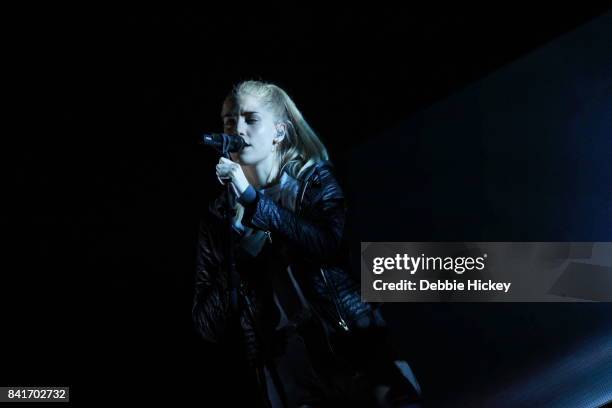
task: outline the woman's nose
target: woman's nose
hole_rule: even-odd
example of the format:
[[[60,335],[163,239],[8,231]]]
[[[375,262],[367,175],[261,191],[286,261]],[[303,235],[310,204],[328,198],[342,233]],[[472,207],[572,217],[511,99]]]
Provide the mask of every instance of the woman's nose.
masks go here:
[[[236,128],[236,133],[241,136],[244,136],[246,133],[246,121],[242,119],[238,121]]]

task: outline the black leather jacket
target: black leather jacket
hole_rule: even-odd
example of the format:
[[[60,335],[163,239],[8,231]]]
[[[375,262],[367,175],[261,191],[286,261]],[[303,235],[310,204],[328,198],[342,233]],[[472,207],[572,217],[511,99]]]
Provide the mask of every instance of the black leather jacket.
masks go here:
[[[335,367],[334,361],[356,372],[370,372],[382,383],[391,385],[395,395],[415,397],[418,392],[414,386],[416,380],[399,367],[396,353],[386,340],[385,323],[379,311],[361,300],[357,284],[349,275],[349,253],[344,235],[346,212],[344,195],[333,173],[330,162],[322,162],[310,168],[300,180],[287,177],[281,178],[281,190],[292,192],[292,211],[259,192],[254,202],[246,207],[241,223],[251,228],[267,232],[275,246],[280,246],[287,257],[291,271],[305,298],[308,312],[302,321],[295,321],[293,326],[309,348],[315,351],[319,367]],[[224,267],[224,251],[228,241],[228,227],[213,204],[209,219],[201,223],[197,254],[196,284],[192,313],[196,328],[203,338],[212,342],[235,343],[241,336],[247,359],[253,368],[260,367],[258,362],[275,352],[266,344],[261,344],[251,322],[253,315],[263,321],[271,320],[257,314],[266,302],[247,286],[245,291],[251,307],[241,307],[237,318],[241,324],[230,324],[230,304],[227,273]],[[277,352],[283,353],[282,341]],[[292,180],[291,184],[282,181]]]
[[[334,175],[331,163],[327,161],[313,166],[298,182],[298,186],[286,186],[298,189],[294,213],[258,192],[256,202],[246,207],[242,222],[246,226],[267,232],[272,240],[282,242],[290,255],[291,268],[315,316],[324,322],[330,332],[348,333],[357,328],[363,329],[373,324],[383,324],[381,316],[373,311],[370,305],[361,301],[357,284],[349,275],[347,269],[349,264],[348,251],[344,234],[346,211],[344,195]],[[195,297],[193,305],[193,317],[197,330],[206,340],[217,342],[223,337],[226,327],[229,302],[226,272],[221,270],[224,259],[224,243],[227,239],[227,229],[218,215],[201,224],[197,255]],[[241,323],[248,330],[250,325],[247,316],[240,316]],[[257,294],[251,293],[255,307],[258,303]],[[213,207],[212,213],[217,214]]]

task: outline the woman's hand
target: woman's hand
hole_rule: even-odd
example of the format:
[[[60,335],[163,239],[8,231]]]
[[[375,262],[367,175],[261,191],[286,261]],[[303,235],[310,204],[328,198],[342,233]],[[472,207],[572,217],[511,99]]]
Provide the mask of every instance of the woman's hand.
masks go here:
[[[221,184],[225,184],[224,181],[229,179],[232,183],[238,197],[248,188],[249,184],[240,165],[222,156],[216,166],[216,174]]]

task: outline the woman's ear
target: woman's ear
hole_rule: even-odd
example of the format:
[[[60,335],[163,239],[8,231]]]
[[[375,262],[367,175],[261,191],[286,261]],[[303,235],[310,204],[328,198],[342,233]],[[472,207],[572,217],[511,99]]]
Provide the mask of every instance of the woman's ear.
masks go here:
[[[276,126],[276,134],[274,138],[274,143],[277,144],[284,140],[286,136],[286,133],[287,129],[286,124],[282,123],[277,123]]]

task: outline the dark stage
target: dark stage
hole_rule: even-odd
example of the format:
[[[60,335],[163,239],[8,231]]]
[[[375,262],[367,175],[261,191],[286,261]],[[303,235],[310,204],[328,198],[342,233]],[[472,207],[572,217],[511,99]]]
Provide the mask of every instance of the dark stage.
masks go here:
[[[70,386],[71,403],[138,401],[215,406],[249,406],[240,388],[242,377],[218,345],[207,344],[196,336],[191,319],[195,253],[199,217],[220,190],[214,171],[217,154],[195,143],[203,132],[221,131],[221,102],[233,84],[246,78],[272,81],[287,90],[327,146],[349,203],[349,237],[356,254],[360,241],[612,241],[612,15],[607,4],[536,8],[507,3],[483,8],[406,9],[359,7],[331,10],[303,7],[262,10],[256,5],[209,9],[104,9],[51,6],[19,10],[7,15],[5,72],[7,128],[3,140],[4,209],[1,219],[5,239],[0,288],[3,353],[0,386]],[[423,406],[596,407],[612,399],[612,304],[611,303],[390,303],[382,306],[396,346],[404,352],[423,388]]]

